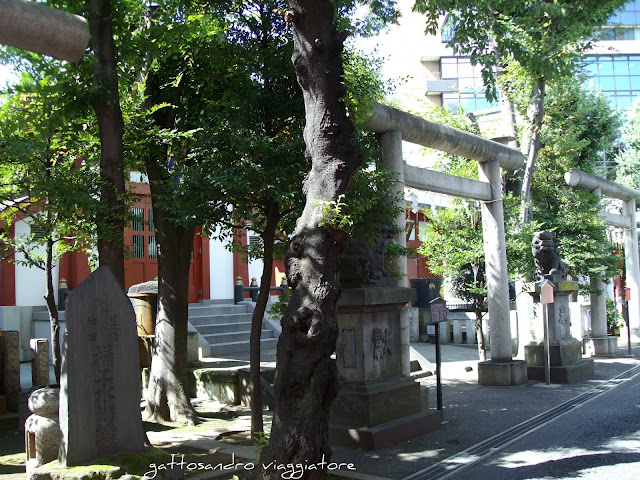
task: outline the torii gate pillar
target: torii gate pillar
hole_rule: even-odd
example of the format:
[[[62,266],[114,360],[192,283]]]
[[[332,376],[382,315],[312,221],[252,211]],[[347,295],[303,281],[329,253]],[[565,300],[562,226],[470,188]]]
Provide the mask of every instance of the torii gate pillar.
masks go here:
[[[629,322],[632,338],[635,342],[640,340],[640,268],[638,256],[638,242],[637,223],[635,219],[636,207],[636,200],[633,198],[625,202],[624,207],[624,214],[633,219],[631,223],[631,228],[624,229],[624,241],[626,276],[626,285],[630,290],[630,298],[628,306]]]
[[[482,204],[483,239],[485,256],[485,273],[487,289],[491,293],[488,297],[491,357],[490,361],[480,362],[478,365],[479,385],[519,385],[527,382],[526,362],[519,360],[513,360],[513,348],[510,322],[509,299],[509,283],[507,265],[500,165],[498,159],[492,159],[478,164],[479,180],[490,184],[491,200]]]
[[[393,129],[381,134],[379,138],[379,145],[381,152],[381,160],[388,170],[395,173],[397,177],[392,193],[400,195],[404,200],[404,190],[405,186],[404,171],[404,164],[402,148],[402,132],[397,129]],[[399,231],[394,235],[394,243],[406,248],[406,220],[403,202],[402,210],[396,218],[395,225]],[[398,287],[407,287],[407,264],[406,257],[397,257],[392,259],[392,265],[394,270],[401,274],[401,278],[398,281]]]

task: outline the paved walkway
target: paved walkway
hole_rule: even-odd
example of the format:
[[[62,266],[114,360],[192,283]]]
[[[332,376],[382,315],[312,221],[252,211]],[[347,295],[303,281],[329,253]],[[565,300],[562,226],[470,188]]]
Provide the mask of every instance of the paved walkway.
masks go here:
[[[443,423],[440,429],[391,448],[375,451],[366,451],[335,446],[332,461],[353,463],[361,479],[368,475],[393,479],[403,479],[439,464],[457,454],[464,453],[491,437],[499,437],[513,427],[589,393],[624,372],[640,365],[640,347],[633,347],[634,358],[625,358],[626,348],[620,351],[620,357],[611,359],[595,359],[595,376],[573,384],[549,385],[533,381],[521,386],[507,387],[486,387],[477,384],[477,371],[478,355],[475,347],[442,345],[443,404]],[[218,449],[221,453],[234,454],[239,458],[255,459],[254,447],[235,445],[219,441],[220,435],[230,431],[245,431],[249,429],[250,419],[248,409],[241,407],[222,407],[211,402],[195,400],[196,407],[218,418],[215,423],[207,423],[207,428],[179,429],[148,433],[151,441],[209,450]],[[412,344],[417,355],[423,357],[422,368],[435,371],[435,346],[428,344]],[[248,356],[227,357],[207,360],[208,365],[235,364],[248,361]],[[428,387],[431,407],[435,408],[435,375],[419,379],[420,383]],[[274,366],[275,350],[262,352],[263,366]],[[265,413],[265,425],[270,424],[271,414]],[[220,409],[233,413],[226,416]],[[446,478],[450,477],[431,477],[422,478]]]

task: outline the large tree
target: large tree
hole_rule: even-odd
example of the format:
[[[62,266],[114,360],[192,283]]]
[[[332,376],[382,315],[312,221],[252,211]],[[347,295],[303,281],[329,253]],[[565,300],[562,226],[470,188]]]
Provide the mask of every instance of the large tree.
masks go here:
[[[44,296],[50,317],[52,357],[56,381],[60,380],[61,366],[59,316],[54,294],[53,271],[55,264],[66,252],[88,250],[95,236],[94,227],[102,216],[96,214],[100,208],[97,198],[99,182],[96,169],[90,159],[95,145],[94,126],[88,110],[72,104],[73,89],[68,86],[69,77],[64,72],[54,76],[59,70],[54,62],[38,76],[25,73],[18,84],[9,90],[0,105],[0,213],[0,241],[15,254],[10,260],[43,270],[46,278],[46,292]],[[21,219],[29,223],[30,231],[24,235],[13,235],[11,226]]]
[[[248,2],[223,1],[216,3],[216,13],[224,24],[228,41],[233,44],[235,61],[242,61],[250,77],[243,82],[244,88],[227,97],[237,115],[227,114],[229,124],[219,142],[226,147],[226,154],[218,157],[220,162],[211,178],[214,190],[224,191],[227,201],[233,205],[233,214],[227,226],[232,233],[249,229],[261,237],[260,244],[253,244],[243,252],[246,259],[261,258],[263,269],[260,281],[260,290],[252,316],[250,340],[251,416],[251,431],[254,436],[264,431],[262,414],[263,408],[260,369],[261,334],[263,319],[269,298],[273,271],[274,249],[289,242],[285,232],[291,232],[303,202],[300,186],[306,171],[302,133],[304,110],[302,99],[290,62],[293,43],[281,12],[287,3],[282,0],[260,0]]]
[[[595,30],[604,24],[609,16],[628,0],[587,0],[578,2],[571,0],[531,0],[527,1],[511,0],[482,0],[470,4],[461,0],[416,0],[414,10],[426,14],[428,33],[435,33],[440,26],[441,12],[448,14],[454,32],[448,43],[457,54],[470,56],[472,63],[482,65],[482,73],[488,99],[497,99],[497,70],[505,68],[528,80],[527,123],[521,146],[527,158],[525,167],[521,173],[521,222],[531,222],[531,189],[537,156],[541,146],[541,136],[545,105],[546,84],[569,78],[574,69],[575,61],[579,55],[588,49]],[[507,95],[510,89],[505,87]]]
[[[278,464],[317,463],[331,456],[328,441],[328,417],[330,407],[339,389],[337,370],[330,357],[335,349],[338,332],[336,317],[336,304],[340,294],[339,273],[341,257],[348,240],[347,233],[341,227],[340,219],[325,215],[325,205],[336,205],[346,192],[350,180],[363,162],[363,155],[354,136],[354,127],[342,100],[346,96],[341,55],[346,33],[339,30],[334,22],[337,14],[335,1],[289,1],[289,8],[285,13],[286,24],[294,29],[294,48],[292,62],[303,94],[306,116],[304,135],[306,147],[305,156],[312,167],[304,182],[306,204],[296,226],[286,258],[288,283],[292,288],[291,299],[282,320],[282,330],[277,347],[276,400],[270,443],[262,452],[261,461],[265,466],[260,472],[261,478],[279,478],[281,472],[275,468]],[[322,478],[326,472],[306,470],[303,478]]]
[[[193,2],[169,2],[149,9],[147,26],[140,30],[139,45],[147,54],[140,68],[142,75],[132,99],[141,111],[129,131],[132,152],[137,152],[149,179],[158,247],[158,313],[156,321],[156,339],[147,394],[147,417],[193,424],[199,421],[189,399],[187,385],[188,282],[194,236],[197,227],[202,226],[207,231],[212,223],[228,216],[224,190],[217,190],[213,179],[219,172],[220,158],[227,155],[220,139],[226,137],[229,112],[234,111],[226,105],[246,84],[247,75],[243,66],[234,59],[217,20]]]
[[[100,153],[100,171],[102,179],[100,195],[102,201],[108,208],[106,219],[99,227],[98,238],[99,264],[109,266],[120,286],[124,289],[124,230],[126,213],[125,192],[123,134],[123,119],[120,104],[118,73],[118,61],[114,37],[113,17],[117,18],[117,3],[110,0],[87,0],[87,8],[91,37],[91,48],[94,54],[93,80],[91,84],[91,101],[98,123],[101,146]]]
[[[564,174],[573,168],[604,176],[601,170],[604,157],[612,157],[620,123],[619,117],[602,94],[581,89],[580,81],[573,80],[550,89],[543,130],[538,172],[532,184],[532,210],[542,229],[556,231],[559,240],[561,256],[569,267],[572,276],[581,283],[582,291],[589,291],[589,284],[583,281],[588,278],[600,278],[604,281],[617,271],[616,260],[612,255],[611,246],[607,237],[605,222],[597,215],[604,205],[598,196],[582,189],[569,188],[565,185]]]

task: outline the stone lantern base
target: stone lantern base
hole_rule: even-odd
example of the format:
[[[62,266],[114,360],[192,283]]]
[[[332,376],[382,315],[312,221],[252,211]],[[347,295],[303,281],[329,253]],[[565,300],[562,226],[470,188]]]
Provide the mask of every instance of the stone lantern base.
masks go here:
[[[403,344],[405,335],[408,348],[408,319],[403,307],[415,297],[415,289],[395,287],[371,287],[365,288],[344,289],[338,305],[338,323],[340,331],[336,351],[336,363],[341,379],[341,389],[331,408],[330,417],[330,443],[373,450],[390,446],[439,428],[441,421],[440,412],[428,409],[428,397],[418,382],[403,374]]]

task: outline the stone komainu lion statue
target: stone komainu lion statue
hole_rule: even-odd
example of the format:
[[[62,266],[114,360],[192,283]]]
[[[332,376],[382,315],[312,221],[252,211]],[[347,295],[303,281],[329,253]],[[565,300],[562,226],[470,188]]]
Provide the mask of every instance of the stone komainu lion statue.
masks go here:
[[[568,266],[560,259],[558,251],[558,242],[556,233],[547,231],[535,232],[532,244],[532,250],[535,261],[537,275],[541,278],[545,275],[554,275],[562,277],[566,277],[568,273]]]

